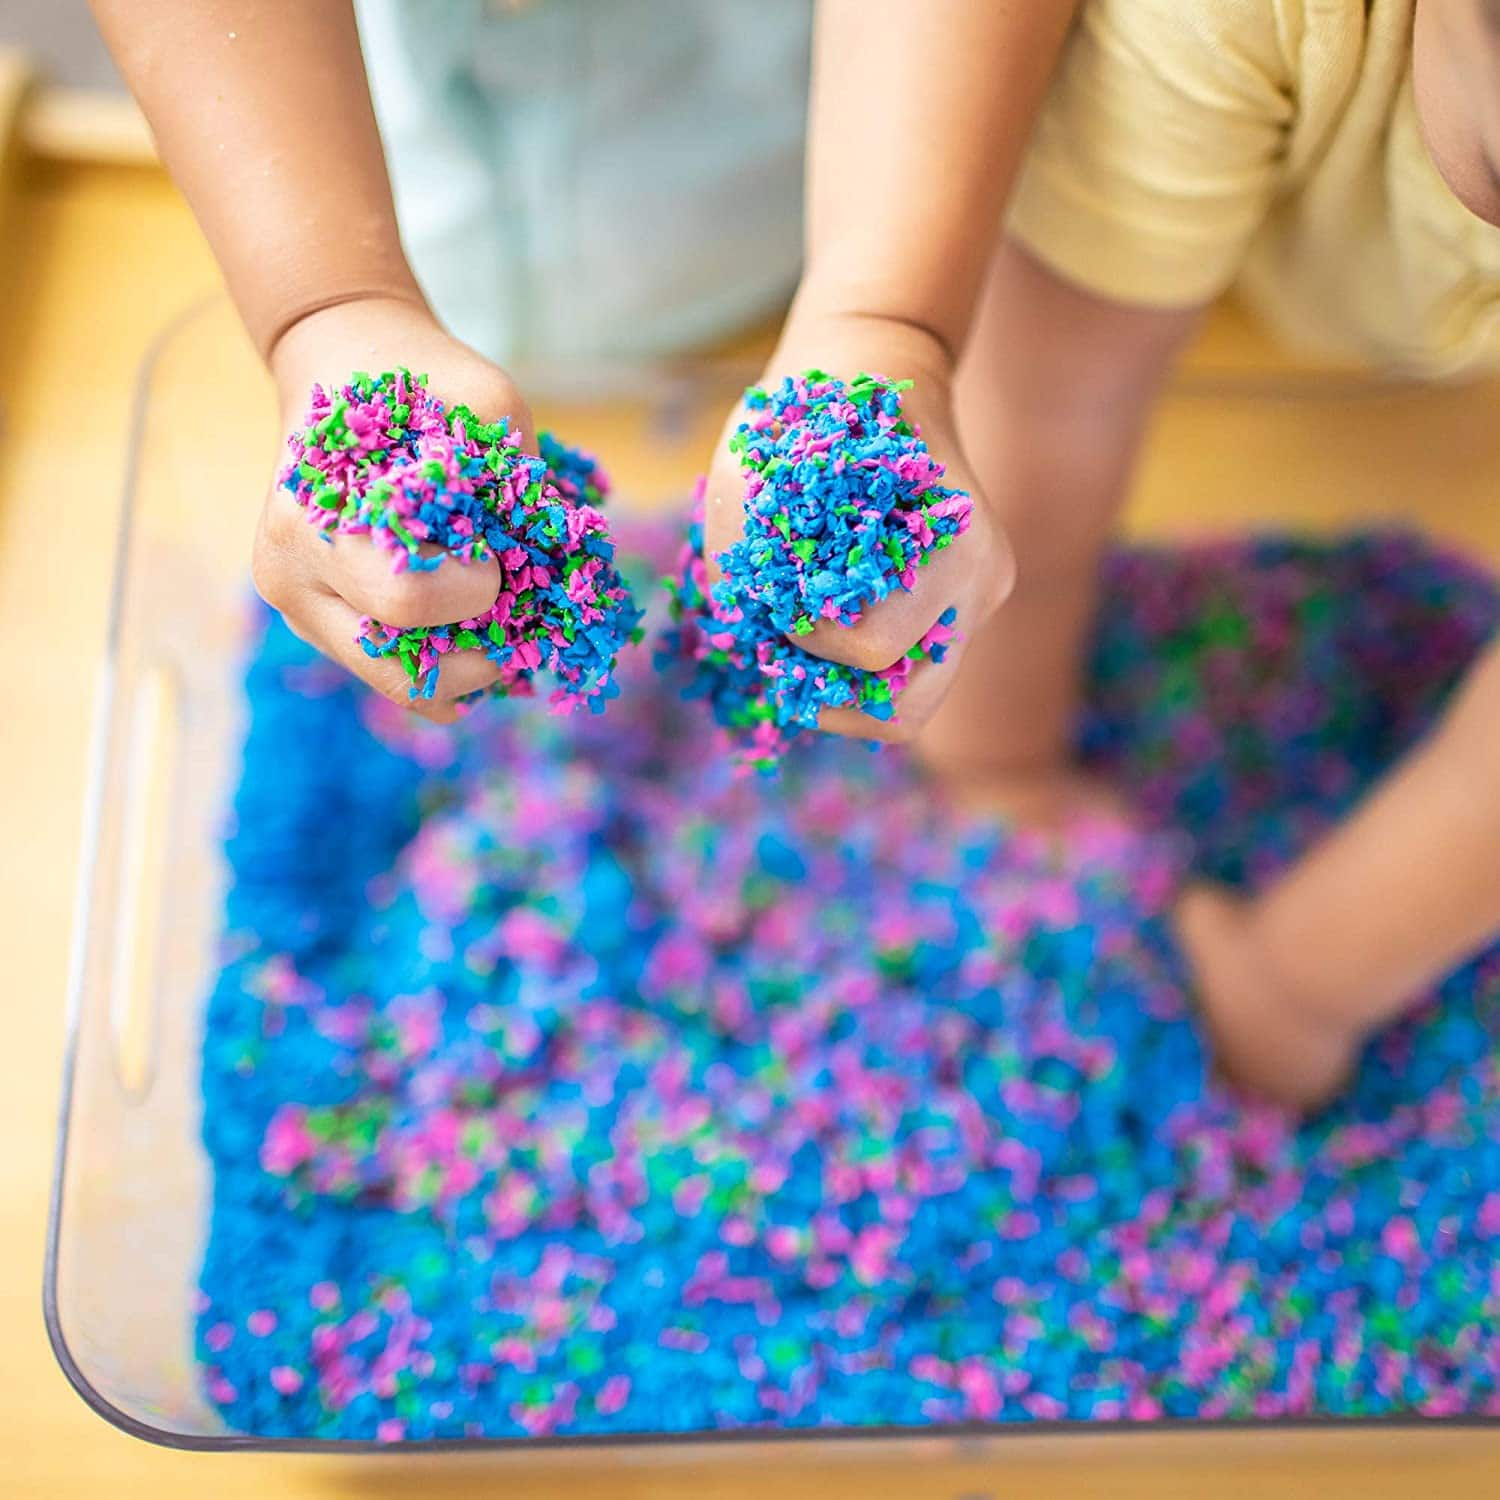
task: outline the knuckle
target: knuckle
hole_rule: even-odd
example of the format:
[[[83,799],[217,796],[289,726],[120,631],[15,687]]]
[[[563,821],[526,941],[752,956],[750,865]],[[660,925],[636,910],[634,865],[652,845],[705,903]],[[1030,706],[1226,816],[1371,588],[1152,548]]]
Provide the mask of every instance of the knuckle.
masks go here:
[[[483,562],[472,563],[455,560],[445,561],[446,577],[443,581],[451,587],[453,610],[465,620],[481,614],[493,605],[499,593],[502,581],[498,563],[491,558]]]
[[[402,708],[412,709],[425,706],[420,699],[412,699],[410,695],[410,686],[404,677],[394,676],[385,673],[376,672],[365,675],[365,680],[372,689],[392,704]]]
[[[535,424],[530,407],[516,384],[504,370],[485,362],[472,372],[464,382],[461,394],[464,401],[482,420],[492,422],[507,417],[513,428],[519,430],[524,440],[529,443],[535,440]]]
[[[828,726],[830,732],[842,738],[885,745],[898,745],[906,742],[909,737],[895,721],[879,721],[855,710],[853,718]]]
[[[287,547],[299,533],[300,529],[309,525],[306,515],[285,490],[278,486],[269,493],[261,512],[259,530],[261,535],[269,542],[280,547]]]
[[[856,654],[855,664],[864,670],[874,672],[882,671],[894,664],[902,654],[901,649],[887,640],[875,637],[856,641],[854,647]]]
[[[368,606],[373,617],[385,624],[401,628],[436,623],[427,599],[428,590],[425,584],[425,574],[405,571],[386,575],[378,579],[369,589]]]
[[[532,414],[528,403],[514,380],[504,370],[493,368],[482,383],[483,388],[479,393],[481,400],[494,411],[512,414],[517,420],[530,423]]]
[[[303,572],[298,560],[298,548],[304,541],[305,522],[293,504],[281,504],[278,495],[273,494],[262,509],[251,553],[251,581],[258,595],[271,607],[283,613],[297,601],[302,591],[298,584]]]
[[[901,718],[878,720],[860,714],[855,721],[840,727],[842,732],[851,737],[888,745],[904,745],[916,738],[920,725]]]
[[[285,614],[296,593],[292,580],[292,572],[281,549],[268,541],[257,543],[251,558],[251,576],[252,584],[260,598],[273,609]]]
[[[867,628],[851,627],[839,631],[838,635],[829,639],[825,644],[833,648],[825,653],[831,657],[836,653],[837,659],[856,669],[869,672],[880,672],[891,666],[902,655],[902,649],[882,632]],[[824,655],[824,642],[816,641],[810,649]]]
[[[449,725],[455,722],[460,715],[452,702],[437,700],[402,700],[403,705],[412,715],[426,722],[438,725]]]

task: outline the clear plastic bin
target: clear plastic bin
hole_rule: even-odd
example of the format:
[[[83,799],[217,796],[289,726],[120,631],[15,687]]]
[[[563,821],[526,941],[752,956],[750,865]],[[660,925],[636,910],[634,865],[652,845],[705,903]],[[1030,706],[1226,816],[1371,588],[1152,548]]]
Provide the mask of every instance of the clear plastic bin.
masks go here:
[[[165,330],[140,373],[107,651],[93,749],[75,934],[64,1095],[46,1269],[46,1317],[55,1352],[79,1394],[105,1418],[145,1440],[204,1449],[328,1447],[232,1434],[199,1392],[194,1358],[192,1298],[209,1223],[209,1166],[199,1139],[200,1014],[211,987],[224,881],[219,833],[234,779],[241,726],[239,667],[250,539],[278,440],[273,395],[225,301],[198,305]],[[1178,483],[1215,482],[1214,524],[1258,506],[1261,521],[1329,519],[1315,486],[1274,485],[1278,450],[1266,441],[1268,405],[1295,412],[1286,441],[1305,444],[1321,419],[1347,451],[1377,428],[1346,508],[1353,519],[1400,511],[1399,454],[1381,449],[1414,423],[1447,422],[1444,457],[1454,473],[1439,528],[1468,542],[1496,538],[1495,516],[1469,500],[1475,476],[1496,460],[1491,393],[1447,397],[1240,368],[1198,367],[1165,408],[1157,442],[1183,445]],[[521,372],[544,423],[604,455],[623,505],[680,499],[700,467],[732,398],[754,371],[741,361],[601,372],[567,382],[541,371]],[[1138,517],[1152,523],[1154,477],[1149,463]],[[521,1448],[540,1444],[512,1441],[447,1446]]]
[[[255,522],[279,443],[273,393],[227,303],[216,299],[191,309],[163,331],[139,373],[106,656],[99,692],[75,929],[63,1107],[50,1225],[45,1307],[52,1344],[71,1382],[100,1415],[141,1437],[191,1447],[279,1446],[232,1435],[200,1393],[193,1356],[191,1300],[208,1228],[209,1165],[200,1142],[199,1055],[202,1011],[211,987],[225,882],[220,838],[243,728],[239,669],[249,590],[247,566]],[[542,421],[603,452],[650,453],[650,463],[611,466],[621,504],[649,505],[684,496],[736,392],[755,371],[729,359],[720,365],[593,372],[567,381],[539,369],[526,376]]]

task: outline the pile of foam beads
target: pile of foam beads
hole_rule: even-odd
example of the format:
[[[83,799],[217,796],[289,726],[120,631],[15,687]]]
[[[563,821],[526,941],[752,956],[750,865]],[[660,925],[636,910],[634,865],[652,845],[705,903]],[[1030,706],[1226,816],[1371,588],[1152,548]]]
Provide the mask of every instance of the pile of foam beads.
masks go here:
[[[747,417],[729,442],[745,477],[745,535],[718,559],[723,578],[710,588],[704,556],[701,504],[696,505],[674,576],[667,578],[673,621],[658,650],[661,662],[692,664],[686,692],[707,702],[747,764],[766,770],[776,765],[787,744],[829,708],[855,708],[878,721],[889,720],[916,662],[942,660],[955,634],[956,612],[949,608],[907,654],[883,670],[871,671],[829,662],[796,644],[823,621],[853,626],[868,607],[915,584],[919,568],[966,531],[973,508],[968,496],[943,484],[944,468],[930,453],[917,428],[903,417],[901,395],[911,384],[863,375],[849,384],[814,369],[769,391],[753,387],[746,395]]]
[[[359,374],[337,392],[314,386],[305,425],[288,439],[291,456],[280,481],[323,532],[366,535],[391,557],[394,570],[436,568],[446,557],[473,564],[492,559],[499,564],[498,594],[487,611],[462,622],[397,630],[366,618],[360,640],[370,657],[395,657],[410,679],[412,698],[434,695],[443,657],[451,651],[480,651],[499,668],[493,696],[533,696],[539,672],[555,679],[550,702],[566,711],[586,702],[597,713],[617,691],[614,674],[619,651],[636,636],[640,614],[614,563],[614,545],[601,510],[608,483],[592,459],[541,433],[538,457],[521,450],[521,434],[504,420],[487,425],[465,406],[447,407],[427,390],[426,379],[403,369],[374,376]]]
[[[206,1017],[202,1078],[214,1200],[195,1325],[202,1389],[234,1430],[271,1437],[406,1440],[1398,1413],[1500,1415],[1500,956],[1482,956],[1370,1048],[1348,1096],[1306,1125],[1235,1099],[1209,1078],[1166,913],[1184,877],[1262,881],[1328,827],[1425,729],[1500,617],[1496,588],[1474,569],[1407,536],[1372,536],[1324,545],[1273,540],[1117,555],[1108,565],[1081,747],[1140,804],[1140,821],[1080,824],[1066,837],[1019,834],[944,807],[902,758],[817,736],[772,779],[738,776],[703,746],[711,716],[627,656],[625,693],[607,718],[555,718],[498,702],[443,731],[366,692],[269,621],[247,670],[250,721],[234,815],[222,968]],[[635,542],[659,569],[666,552],[653,532]]]

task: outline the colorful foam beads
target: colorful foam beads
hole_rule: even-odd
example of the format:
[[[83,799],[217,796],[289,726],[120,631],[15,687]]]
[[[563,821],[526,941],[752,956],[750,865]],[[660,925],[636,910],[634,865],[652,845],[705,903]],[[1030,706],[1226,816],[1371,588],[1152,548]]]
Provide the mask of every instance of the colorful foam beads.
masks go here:
[[[956,612],[948,609],[908,654],[883,671],[867,671],[826,661],[796,644],[822,621],[851,627],[872,604],[915,584],[919,567],[965,532],[973,509],[968,496],[941,483],[945,471],[901,412],[901,395],[911,384],[862,375],[850,384],[813,370],[770,391],[753,388],[746,395],[747,417],[729,442],[745,476],[745,536],[718,559],[724,577],[710,590],[704,560],[701,504],[692,515],[687,542],[669,586],[673,618],[657,652],[660,664],[680,669],[685,696],[705,699],[747,763],[765,771],[774,767],[789,742],[831,708],[856,708],[878,722],[892,719],[900,693],[917,661],[941,661],[955,635]]]
[[[1187,874],[1263,881],[1318,837],[1424,732],[1500,618],[1500,598],[1486,576],[1406,536],[1323,543],[1276,540],[1119,554],[1108,560],[1080,743],[1092,764],[1140,802],[1143,824],[1080,823],[1063,836],[1019,835],[943,806],[904,760],[817,736],[771,780],[740,776],[703,746],[709,711],[670,692],[638,652],[622,659],[625,692],[606,718],[537,716],[513,704],[445,731],[365,692],[271,621],[248,667],[250,721],[231,837],[223,961],[203,1030],[204,1127],[214,1199],[195,1327],[202,1388],[232,1429],[268,1437],[398,1441],[1020,1422],[1500,1413],[1495,1255],[1500,1242],[1500,953],[1484,954],[1369,1050],[1351,1094],[1302,1129],[1211,1084],[1165,913]],[[674,542],[651,531],[636,543],[659,571]]]
[[[431,569],[448,557],[470,564],[494,559],[499,568],[498,593],[487,611],[459,623],[397,630],[370,618],[362,622],[361,644],[370,657],[396,659],[410,680],[412,698],[433,696],[443,656],[453,651],[480,651],[500,669],[493,696],[533,696],[539,674],[553,678],[552,705],[566,712],[585,702],[596,713],[617,693],[614,676],[618,654],[636,636],[640,614],[614,563],[614,545],[600,509],[608,483],[592,459],[541,433],[538,457],[521,451],[521,434],[504,421],[486,425],[464,406],[449,408],[429,393],[425,379],[401,369],[374,377],[360,373],[336,393],[314,387],[306,425],[289,439],[291,458],[281,482],[323,532],[365,535],[391,556],[394,571]]]

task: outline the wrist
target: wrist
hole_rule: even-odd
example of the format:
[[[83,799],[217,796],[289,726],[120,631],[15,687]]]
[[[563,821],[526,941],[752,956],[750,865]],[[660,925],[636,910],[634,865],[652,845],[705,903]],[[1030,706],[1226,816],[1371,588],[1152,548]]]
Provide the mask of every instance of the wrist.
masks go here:
[[[285,368],[296,365],[309,349],[367,328],[371,318],[399,318],[431,327],[438,323],[415,281],[392,280],[363,287],[332,288],[321,296],[284,309],[264,343],[264,360],[278,382]]]
[[[1279,885],[1245,901],[1241,908],[1242,933],[1246,950],[1281,1010],[1295,1015],[1303,1026],[1336,1036],[1365,1035],[1371,1028],[1363,1023],[1367,997],[1358,991],[1358,964],[1337,943],[1316,940],[1308,929],[1308,914],[1292,892],[1292,900],[1285,900]]]
[[[951,386],[956,364],[954,353],[940,332],[916,320],[881,309],[825,297],[804,288],[795,299],[770,364],[776,374],[796,373],[812,364],[846,377],[861,371],[838,368],[839,364],[856,363],[869,373],[893,379],[912,379],[947,390]]]
[[[811,254],[799,284],[796,302],[814,312],[869,318],[920,332],[937,347],[950,368],[956,365],[973,313],[974,296],[967,290],[971,267],[949,263],[938,277],[936,265],[903,250],[900,265],[888,264],[885,255],[872,255],[863,240],[855,248],[830,246]]]
[[[266,362],[280,390],[300,401],[314,381],[347,377],[362,360],[365,366],[381,363],[383,347],[394,338],[441,331],[437,321],[414,284],[409,291],[354,292],[300,311],[286,322],[266,352]],[[340,368],[329,368],[330,360]]]

